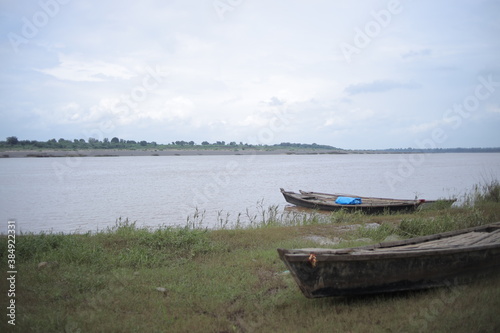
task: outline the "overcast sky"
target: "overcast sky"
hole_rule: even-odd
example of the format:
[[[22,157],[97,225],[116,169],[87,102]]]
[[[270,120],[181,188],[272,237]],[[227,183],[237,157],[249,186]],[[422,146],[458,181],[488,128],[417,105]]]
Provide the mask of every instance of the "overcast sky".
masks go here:
[[[427,147],[500,147],[500,2],[476,0],[447,1],[219,0],[78,1],[74,0],[48,0],[32,1],[0,0],[0,116],[0,140],[10,136],[33,140],[117,137],[166,143],[177,140],[242,142],[256,144],[291,142],[327,144],[345,149]]]

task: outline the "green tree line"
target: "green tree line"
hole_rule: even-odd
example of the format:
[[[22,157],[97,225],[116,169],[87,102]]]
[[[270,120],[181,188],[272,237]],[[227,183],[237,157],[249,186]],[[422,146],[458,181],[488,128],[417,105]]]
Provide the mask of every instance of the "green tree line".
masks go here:
[[[159,144],[154,141],[150,142],[143,140],[139,141],[122,139],[117,137],[110,138],[105,138],[101,140],[94,138],[69,140],[62,138],[56,140],[55,138],[46,141],[28,140],[20,140],[15,136],[10,136],[4,141],[0,141],[0,148],[5,149],[66,149],[70,150],[81,149],[152,149],[175,148],[205,148],[216,147],[239,148],[271,147],[278,148],[304,148],[327,149],[338,149],[331,146],[326,145],[293,143],[287,142],[271,145],[254,145],[246,143],[232,141],[228,143],[225,141],[216,141],[212,143],[203,140],[200,145],[193,141],[187,141],[181,140],[175,141],[165,144]]]
[[[199,144],[193,141],[189,141],[179,140],[164,144],[159,144],[154,141],[150,142],[143,140],[139,141],[122,139],[117,137],[110,138],[105,138],[101,140],[95,138],[67,140],[63,138],[57,140],[54,138],[46,141],[28,140],[20,140],[15,136],[10,136],[4,141],[0,141],[0,149],[5,150],[37,150],[44,149],[53,150],[58,149],[69,150],[92,149],[201,149],[215,149],[219,148],[234,149],[278,149],[282,148],[287,149],[307,149],[330,150],[345,150],[328,145],[284,142],[272,145],[256,145],[240,142],[232,141],[228,143],[225,141],[216,141],[211,143],[207,141],[203,141]],[[478,148],[444,148],[420,149],[408,147],[409,148],[397,148],[366,150],[361,150],[361,152],[372,153],[454,153],[469,152],[500,152],[500,147]]]

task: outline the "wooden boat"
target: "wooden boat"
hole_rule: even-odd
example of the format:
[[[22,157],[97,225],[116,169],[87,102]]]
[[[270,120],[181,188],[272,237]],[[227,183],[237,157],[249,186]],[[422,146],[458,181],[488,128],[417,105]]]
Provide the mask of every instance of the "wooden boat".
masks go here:
[[[413,211],[424,204],[427,205],[437,202],[437,200],[430,201],[422,199],[411,200],[383,198],[368,197],[340,194],[333,194],[314,192],[309,192],[301,191],[298,193],[287,191],[281,188],[281,192],[288,203],[307,208],[330,211],[334,211],[344,209],[350,211],[360,210],[369,213],[380,213],[386,211],[394,212],[395,211]],[[360,198],[362,203],[350,205],[336,203],[336,200],[340,197],[345,197]],[[447,200],[451,206],[455,199],[452,200]]]
[[[500,221],[493,224],[399,241],[381,243],[369,246],[343,249],[298,249],[292,250],[278,249],[279,256],[288,268],[304,295],[309,298],[367,294],[422,289],[466,283],[487,274],[500,274]]]

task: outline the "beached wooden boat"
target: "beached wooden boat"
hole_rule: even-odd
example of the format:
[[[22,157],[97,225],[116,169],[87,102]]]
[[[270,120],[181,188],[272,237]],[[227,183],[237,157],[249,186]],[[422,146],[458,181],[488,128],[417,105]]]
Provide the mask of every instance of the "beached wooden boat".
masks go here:
[[[500,221],[493,224],[399,241],[381,243],[369,246],[343,249],[298,249],[292,250],[278,249],[278,253],[305,296],[309,298],[335,296],[343,296],[422,289],[466,283],[488,274],[500,274]]]
[[[436,202],[436,200],[430,201],[422,199],[411,200],[383,198],[368,197],[340,194],[333,194],[314,192],[309,192],[301,191],[298,193],[287,191],[281,188],[281,192],[287,202],[302,207],[330,211],[343,210],[353,211],[360,210],[369,213],[380,213],[386,211],[394,212],[395,211],[413,211],[423,205],[428,205]],[[340,204],[336,201],[342,197],[358,198],[360,203],[354,204]],[[456,200],[447,200],[450,205]]]

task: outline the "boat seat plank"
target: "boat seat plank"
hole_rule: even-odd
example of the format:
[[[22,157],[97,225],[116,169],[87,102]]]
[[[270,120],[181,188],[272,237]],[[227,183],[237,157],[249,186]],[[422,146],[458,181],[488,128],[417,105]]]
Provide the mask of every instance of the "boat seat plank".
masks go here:
[[[485,245],[499,242],[500,240],[500,229],[499,229],[485,235],[481,238],[472,243],[474,245]]]
[[[423,243],[413,244],[402,246],[398,246],[397,249],[422,249],[438,247],[452,246],[457,245],[464,246],[470,245],[480,240],[484,237],[489,235],[492,233],[482,232],[472,232],[461,235],[458,235],[454,237],[445,238],[434,240],[428,241]],[[391,249],[389,248],[385,248],[386,250]]]
[[[451,249],[474,245],[475,246],[492,244],[500,242],[500,230],[491,233],[485,232],[472,232],[461,235],[458,235],[454,237],[439,239],[417,244],[413,244],[391,248],[382,247],[371,249],[358,249],[350,254],[357,255],[361,255],[373,253],[382,254],[413,251],[430,251]]]

